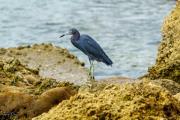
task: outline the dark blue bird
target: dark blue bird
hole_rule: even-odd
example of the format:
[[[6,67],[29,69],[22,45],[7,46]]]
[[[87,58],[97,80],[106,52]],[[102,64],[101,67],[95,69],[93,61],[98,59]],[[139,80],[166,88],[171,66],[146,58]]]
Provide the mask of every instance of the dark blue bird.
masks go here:
[[[88,56],[90,64],[90,73],[91,77],[95,77],[93,75],[94,72],[93,67],[94,67],[93,65],[93,61],[96,60],[96,61],[105,63],[107,65],[111,65],[114,63],[111,60],[106,54],[97,42],[92,38],[88,35],[80,35],[79,31],[77,29],[73,28],[69,30],[70,31],[60,36],[61,37],[65,36],[66,35],[72,35],[71,38],[71,42],[75,47],[79,49],[85,54]]]

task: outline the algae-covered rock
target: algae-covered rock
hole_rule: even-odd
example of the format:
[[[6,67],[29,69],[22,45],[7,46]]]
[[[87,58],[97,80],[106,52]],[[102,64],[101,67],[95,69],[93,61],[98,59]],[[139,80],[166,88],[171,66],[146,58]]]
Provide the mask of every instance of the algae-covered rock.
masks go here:
[[[77,57],[69,53],[70,52],[66,49],[60,48],[61,47],[56,47],[51,44],[34,44],[36,45],[28,46],[20,46],[16,48],[8,48],[6,49],[2,48],[0,54],[0,56],[5,57],[14,57],[18,59],[23,65],[27,65],[29,69],[30,68],[35,69],[39,71],[39,75],[43,77],[53,78],[59,81],[67,81],[80,85],[80,84],[84,84],[87,82],[88,74],[87,70],[83,67],[84,65],[84,63],[80,62],[77,58]],[[10,66],[5,66],[5,69],[13,71],[12,67]]]
[[[176,93],[178,94],[174,95],[174,97],[180,101],[180,93]]]
[[[150,119],[154,120],[161,119],[180,119],[180,101],[179,101],[165,89],[151,82],[142,81],[140,82],[122,85],[108,85],[102,90],[94,92],[82,91],[76,95],[70,98],[70,100],[66,100],[62,102],[57,106],[53,108],[47,113],[45,113],[33,119],[34,120],[60,120],[64,119],[71,120],[75,119],[80,120],[113,120],[120,119],[124,120],[129,119],[135,120],[136,119],[148,120]]]
[[[0,119],[4,119],[21,120],[27,120],[40,114],[47,111],[53,106],[75,94],[77,92],[78,86],[74,86],[72,83],[64,82],[59,82],[51,78],[43,78],[39,76],[39,70],[31,69],[26,66],[21,64],[21,63],[18,59],[11,57],[5,58],[0,58]]]
[[[180,92],[180,84],[174,81],[166,79],[158,79],[151,81],[153,84],[159,85],[166,89],[167,90],[173,95],[174,95]]]
[[[98,80],[98,83],[105,84],[103,83],[108,84],[121,84],[128,83],[132,83],[138,80],[136,79],[126,77],[114,76],[115,77],[110,77]]]
[[[174,80],[175,81],[179,83],[180,83],[180,1],[177,1],[177,3],[175,9],[171,12],[169,16],[167,16],[164,22],[162,29],[162,37],[163,37],[159,48],[158,51],[158,55],[156,60],[156,64],[150,68],[149,67],[149,72],[147,76],[148,78],[155,79],[161,78]]]

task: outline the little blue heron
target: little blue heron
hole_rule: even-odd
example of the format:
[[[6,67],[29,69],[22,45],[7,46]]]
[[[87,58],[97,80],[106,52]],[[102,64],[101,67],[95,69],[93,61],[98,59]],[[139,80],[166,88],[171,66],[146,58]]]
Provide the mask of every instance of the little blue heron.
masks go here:
[[[112,66],[113,62],[111,60],[106,54],[97,42],[92,38],[88,35],[80,35],[80,33],[77,29],[73,28],[71,29],[66,33],[61,35],[60,38],[66,35],[72,35],[71,38],[71,42],[75,47],[79,49],[85,54],[88,56],[90,64],[90,74],[91,78],[94,78],[94,68],[93,61],[95,60],[99,62],[102,62],[109,66],[109,65]]]

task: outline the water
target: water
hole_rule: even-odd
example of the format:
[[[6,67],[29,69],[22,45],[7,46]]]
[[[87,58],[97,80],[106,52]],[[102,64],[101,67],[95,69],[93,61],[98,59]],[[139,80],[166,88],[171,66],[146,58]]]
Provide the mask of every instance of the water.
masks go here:
[[[90,1],[84,0],[13,0],[0,0],[0,47],[12,47],[22,45],[45,42],[46,43],[52,43],[58,46],[68,48],[73,53],[77,55],[80,60],[85,62],[87,67],[89,65],[87,57],[70,44],[69,37],[62,38],[61,40],[58,38],[60,34],[66,32],[69,28],[74,27],[79,29],[81,33],[85,33],[90,35],[100,43],[103,48],[114,62],[113,67],[107,67],[102,63],[96,64],[95,74],[97,78],[116,75],[121,76],[137,77],[146,73],[148,66],[151,66],[155,61],[155,57],[157,53],[157,48],[161,38],[160,33],[160,28],[163,19],[169,12],[171,8],[175,5],[175,1],[171,0],[92,0]]]

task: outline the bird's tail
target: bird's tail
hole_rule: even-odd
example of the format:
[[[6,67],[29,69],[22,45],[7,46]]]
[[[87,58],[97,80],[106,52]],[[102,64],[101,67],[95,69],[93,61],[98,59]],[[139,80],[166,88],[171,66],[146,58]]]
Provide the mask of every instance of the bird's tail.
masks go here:
[[[103,61],[102,62],[109,66],[110,65],[111,67],[113,63],[111,59],[104,53],[102,57],[103,59]]]

